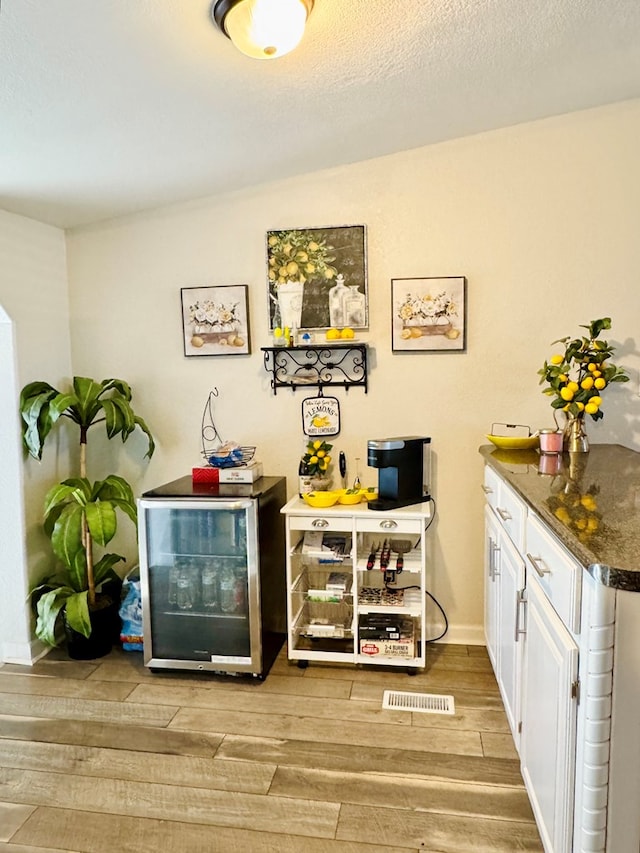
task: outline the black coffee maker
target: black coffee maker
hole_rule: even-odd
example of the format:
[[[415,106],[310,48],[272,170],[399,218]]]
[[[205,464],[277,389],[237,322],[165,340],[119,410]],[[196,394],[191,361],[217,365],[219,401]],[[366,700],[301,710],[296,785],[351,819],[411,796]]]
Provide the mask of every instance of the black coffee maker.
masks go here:
[[[379,470],[378,497],[368,502],[369,509],[384,511],[429,500],[430,454],[430,437],[411,437],[368,440],[368,465]]]

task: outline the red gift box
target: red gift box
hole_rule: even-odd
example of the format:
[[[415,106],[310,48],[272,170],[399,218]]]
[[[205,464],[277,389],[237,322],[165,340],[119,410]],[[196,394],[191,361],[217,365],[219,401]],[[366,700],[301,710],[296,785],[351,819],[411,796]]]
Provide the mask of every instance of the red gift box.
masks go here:
[[[196,467],[192,468],[192,479],[193,483],[219,483],[219,469],[212,466],[205,466],[201,467]]]

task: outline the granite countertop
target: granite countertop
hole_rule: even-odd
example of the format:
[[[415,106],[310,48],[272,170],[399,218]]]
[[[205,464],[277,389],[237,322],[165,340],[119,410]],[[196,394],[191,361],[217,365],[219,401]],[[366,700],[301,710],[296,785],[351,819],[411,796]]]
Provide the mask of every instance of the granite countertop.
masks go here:
[[[535,451],[502,450],[490,445],[479,447],[486,462],[502,476],[551,529],[563,544],[594,578],[606,586],[640,593],[640,454],[621,445],[592,445],[588,453],[563,454],[559,456],[544,456]]]

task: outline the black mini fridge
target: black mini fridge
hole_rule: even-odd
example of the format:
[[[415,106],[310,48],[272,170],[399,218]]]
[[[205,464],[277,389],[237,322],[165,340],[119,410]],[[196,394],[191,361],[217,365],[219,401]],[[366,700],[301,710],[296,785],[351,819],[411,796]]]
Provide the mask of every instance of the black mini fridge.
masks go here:
[[[144,493],[138,502],[139,547],[143,621],[144,663],[152,671],[175,669],[251,675],[265,678],[286,637],[285,556],[284,518],[279,511],[286,501],[286,479],[266,476],[251,484],[194,483],[191,477],[185,477]]]

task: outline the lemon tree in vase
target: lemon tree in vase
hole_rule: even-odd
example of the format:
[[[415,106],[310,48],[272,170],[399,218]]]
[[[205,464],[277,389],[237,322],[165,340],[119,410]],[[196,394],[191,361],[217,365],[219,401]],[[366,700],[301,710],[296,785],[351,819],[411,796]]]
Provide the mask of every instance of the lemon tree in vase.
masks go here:
[[[336,260],[332,253],[333,247],[309,232],[304,230],[270,231],[267,239],[268,261],[268,275],[270,290],[277,300],[280,317],[279,326],[301,329],[302,312],[305,282],[311,279],[333,280],[337,274],[337,269],[331,264]]]
[[[546,383],[543,393],[553,398],[551,403],[554,413],[559,410],[565,412],[566,420],[564,431],[565,448],[570,452],[588,451],[589,445],[585,427],[585,418],[588,414],[595,421],[604,418],[602,394],[611,383],[628,381],[629,377],[624,369],[615,365],[611,360],[615,351],[613,346],[605,340],[600,340],[601,332],[611,329],[611,319],[607,317],[592,321],[588,326],[582,326],[589,334],[578,338],[564,337],[552,343],[562,345],[564,351],[553,354],[538,372],[541,384]]]
[[[318,439],[308,441],[306,448],[301,460],[301,465],[304,466],[306,474],[311,478],[311,485],[314,490],[328,490],[331,484],[331,477],[329,470],[331,459],[330,452],[333,445],[329,444],[323,440]]]

